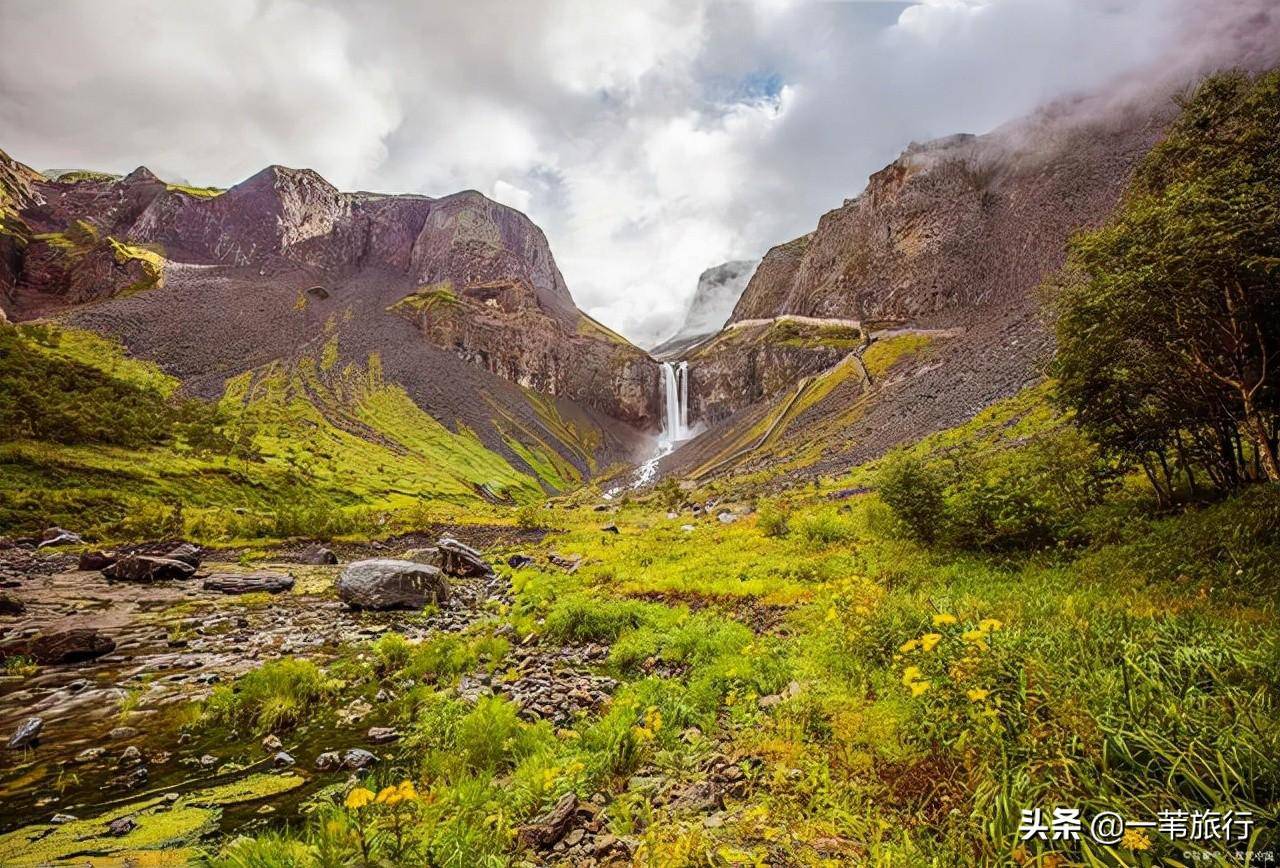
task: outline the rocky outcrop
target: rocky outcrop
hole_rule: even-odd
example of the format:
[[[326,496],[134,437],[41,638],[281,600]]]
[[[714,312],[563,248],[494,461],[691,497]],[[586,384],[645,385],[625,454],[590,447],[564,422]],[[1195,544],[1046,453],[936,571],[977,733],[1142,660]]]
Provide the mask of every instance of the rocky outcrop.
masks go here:
[[[462,359],[527,388],[580,402],[641,429],[656,430],[661,420],[659,368],[647,354],[584,315],[568,318],[553,316],[540,307],[540,295],[531,284],[517,280],[457,286],[446,281],[407,297],[395,309],[412,321],[433,344],[449,350]]]
[[[295,581],[293,577],[283,573],[268,571],[257,571],[249,573],[219,573],[207,577],[201,585],[204,590],[233,595],[264,592],[273,594],[287,591],[293,588]]]
[[[118,560],[100,571],[108,580],[148,584],[163,581],[188,579],[194,575],[196,567],[186,562],[174,558],[145,555],[129,555]]]
[[[372,559],[353,563],[344,570],[337,583],[337,590],[340,599],[354,608],[367,609],[419,609],[429,603],[445,603],[449,597],[449,587],[440,569],[427,565],[392,559]]]
[[[775,397],[792,388],[800,379],[830,368],[862,343],[861,331],[852,324],[810,322],[785,318],[740,323],[698,347],[688,359],[690,419],[693,423],[714,424],[743,408]]]

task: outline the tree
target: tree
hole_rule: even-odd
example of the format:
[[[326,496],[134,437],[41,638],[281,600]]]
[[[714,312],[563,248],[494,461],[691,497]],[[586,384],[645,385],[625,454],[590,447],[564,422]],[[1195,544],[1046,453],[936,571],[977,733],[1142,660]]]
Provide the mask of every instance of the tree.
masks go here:
[[[1180,467],[1195,488],[1194,468],[1201,468],[1219,486],[1231,489],[1254,477],[1280,481],[1277,447],[1278,393],[1276,373],[1280,365],[1280,146],[1280,70],[1254,78],[1235,72],[1208,77],[1183,104],[1180,116],[1140,166],[1120,206],[1105,226],[1076,236],[1069,245],[1067,266],[1053,288],[1058,350],[1054,365],[1059,400],[1074,412],[1079,425],[1108,452],[1143,467],[1163,501],[1173,497],[1174,467]]]

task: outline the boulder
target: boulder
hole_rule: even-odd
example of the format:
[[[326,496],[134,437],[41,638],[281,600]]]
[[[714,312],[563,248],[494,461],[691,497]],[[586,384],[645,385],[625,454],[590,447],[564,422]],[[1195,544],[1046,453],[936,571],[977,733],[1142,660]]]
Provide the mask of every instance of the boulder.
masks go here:
[[[0,592],[0,616],[16,616],[24,614],[26,610],[26,605],[19,597],[7,592]]]
[[[110,822],[108,826],[107,834],[114,837],[122,837],[130,833],[138,827],[137,822],[130,816],[124,816],[116,819]]]
[[[478,551],[454,539],[446,537],[439,540],[437,547],[440,551],[442,560],[441,568],[446,575],[459,577],[493,576],[493,569],[482,557]]]
[[[33,716],[23,720],[8,740],[7,749],[21,749],[38,744],[39,736],[44,724],[43,718]]]
[[[371,727],[367,733],[367,737],[370,742],[374,744],[380,744],[395,741],[400,738],[400,734],[395,728],[389,727]]]
[[[449,598],[449,587],[439,568],[404,560],[384,559],[371,559],[352,563],[344,570],[337,583],[339,598],[354,608],[370,609],[421,608],[429,602],[443,603]]]
[[[272,762],[273,766],[278,769],[289,767],[295,765],[295,757],[282,750],[273,755]]]
[[[31,641],[27,652],[40,664],[61,664],[89,660],[114,651],[116,646],[115,641],[95,628],[87,627],[75,627],[42,634]]]
[[[403,553],[402,559],[416,563],[434,566],[438,568],[443,566],[444,558],[439,549],[435,547],[409,549]]]
[[[507,565],[513,569],[519,569],[533,563],[533,558],[523,554],[514,554],[507,558]]]
[[[357,748],[353,748],[343,751],[329,751],[322,753],[316,758],[315,768],[320,771],[361,770],[377,762],[377,757],[368,751]]]
[[[42,533],[41,540],[38,545],[38,548],[42,548],[62,545],[77,544],[83,542],[82,536],[58,527],[52,527],[47,529]]]
[[[109,580],[151,584],[159,581],[187,579],[194,575],[196,567],[183,560],[145,555],[128,555],[102,570],[102,574]]]
[[[204,580],[202,586],[204,590],[234,595],[258,592],[279,593],[291,590],[296,582],[289,574],[267,571],[244,573],[222,573],[211,575]]]
[[[299,556],[300,563],[311,565],[334,565],[339,562],[337,557],[334,552],[327,548],[322,546],[311,546],[301,552]]]
[[[573,791],[562,796],[550,811],[517,829],[517,838],[521,844],[531,849],[544,850],[552,847],[562,839],[574,824],[577,817],[579,805],[578,796]]]
[[[119,556],[112,552],[97,550],[89,550],[81,553],[78,564],[78,569],[82,571],[103,570],[116,562]]]
[[[164,557],[184,563],[195,569],[199,567],[203,558],[203,548],[189,543],[182,543],[165,553]]]

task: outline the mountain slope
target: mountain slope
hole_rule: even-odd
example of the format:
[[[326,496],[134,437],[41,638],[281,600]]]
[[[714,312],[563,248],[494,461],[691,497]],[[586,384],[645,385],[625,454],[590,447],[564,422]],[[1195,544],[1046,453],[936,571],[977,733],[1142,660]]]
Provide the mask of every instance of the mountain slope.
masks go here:
[[[960,135],[909,147],[897,160],[872,176],[864,192],[823,216],[814,232],[771,249],[752,276],[724,331],[787,319],[842,322],[859,329],[866,341],[842,353],[849,361],[820,375],[810,368],[760,394],[764,403],[735,407],[712,428],[664,462],[664,472],[710,475],[771,468],[802,477],[828,473],[872,458],[895,444],[964,422],[988,404],[1010,396],[1038,378],[1038,363],[1050,346],[1035,294],[1040,283],[1062,264],[1067,238],[1076,230],[1101,223],[1118,201],[1136,164],[1176,112],[1176,106],[1163,94],[1116,105],[1101,96],[1061,102],[983,136]]]
[[[25,243],[7,247],[8,277],[0,287],[0,307],[18,320],[52,316],[72,326],[110,335],[181,381],[183,392],[218,400],[236,377],[282,375],[291,381],[317,358],[326,360],[316,375],[332,385],[348,372],[372,370],[451,431],[476,437],[481,445],[553,489],[576,482],[615,462],[633,460],[658,422],[658,369],[649,356],[578,311],[540,230],[522,214],[470,191],[439,198],[339,192],[313,171],[270,167],[226,191],[170,186],[143,167],[120,179],[84,173],[48,180],[4,156],[6,212]],[[443,331],[418,301],[434,292],[451,294],[454,331]]]
[[[686,312],[681,326],[676,333],[652,349],[651,354],[660,359],[676,359],[703,340],[719,331],[726,323],[744,289],[757,263],[751,260],[735,260],[705,269],[699,277],[695,293]]]

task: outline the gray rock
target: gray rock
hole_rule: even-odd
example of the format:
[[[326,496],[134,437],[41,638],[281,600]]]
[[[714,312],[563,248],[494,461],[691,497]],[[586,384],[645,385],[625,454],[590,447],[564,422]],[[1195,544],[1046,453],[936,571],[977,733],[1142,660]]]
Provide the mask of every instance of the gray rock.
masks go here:
[[[441,568],[446,575],[458,577],[480,577],[493,575],[493,569],[483,558],[478,551],[452,538],[447,537],[439,539],[437,545],[442,557]]]
[[[38,744],[39,736],[44,724],[43,718],[33,716],[23,720],[18,726],[7,742],[7,749],[21,749]]]
[[[86,763],[94,761],[98,759],[105,753],[105,749],[100,747],[89,747],[77,753],[74,758],[74,762],[79,763]]]
[[[285,751],[278,751],[273,757],[272,761],[275,768],[286,768],[294,765],[295,761],[294,757]]]
[[[161,581],[187,579],[194,575],[196,567],[182,560],[146,555],[130,555],[120,559],[100,572],[109,580],[149,584]]]
[[[367,733],[367,738],[371,743],[378,744],[390,742],[398,740],[400,736],[399,732],[395,728],[389,727],[371,727]]]
[[[78,563],[78,570],[83,571],[101,570],[115,563],[118,557],[114,552],[110,552],[98,550],[89,550],[81,553]]]
[[[355,770],[361,770],[377,762],[377,757],[368,751],[357,748],[353,748],[341,752],[335,751],[328,751],[321,754],[316,758],[315,768],[320,771]]]
[[[40,542],[37,547],[42,548],[63,545],[78,544],[83,542],[83,538],[78,534],[66,530],[59,527],[52,527],[44,531]]]
[[[121,754],[118,761],[118,765],[122,767],[127,767],[139,764],[142,760],[141,752],[137,746],[129,745]]]
[[[165,555],[166,558],[179,561],[188,565],[194,569],[199,567],[203,558],[203,548],[189,543],[181,543],[168,551]]]
[[[202,586],[204,590],[217,592],[230,595],[235,595],[258,592],[281,593],[292,589],[295,583],[294,578],[288,574],[268,571],[257,571],[248,573],[222,573],[211,575],[204,580]]]
[[[330,549],[320,546],[313,546],[306,549],[300,554],[299,559],[301,563],[311,565],[333,565],[338,563],[338,558]]]
[[[78,819],[76,816],[64,813],[57,813],[50,819],[50,823],[54,825],[61,825],[67,823],[76,821]]]
[[[108,738],[112,740],[120,740],[134,737],[138,735],[139,731],[135,727],[121,726],[114,728],[108,732]]]
[[[108,827],[108,834],[117,837],[122,837],[137,828],[137,824],[132,817],[125,816],[117,819],[111,822]]]
[[[620,533],[619,529],[615,523],[610,523],[601,527],[601,531],[607,533],[618,534]]]
[[[402,560],[384,559],[372,559],[353,563],[344,570],[337,583],[338,597],[353,608],[372,609],[418,609],[430,602],[444,603],[449,598],[449,585],[437,567]]]
[[[269,734],[262,739],[262,746],[269,751],[278,751],[282,749],[283,745],[280,739],[275,734]]]
[[[442,566],[444,558],[439,549],[435,547],[428,547],[426,548],[415,548],[406,550],[402,556],[403,560],[434,566],[438,568]]]
[[[512,554],[507,560],[507,565],[513,569],[519,569],[533,563],[533,558],[523,554]]]

